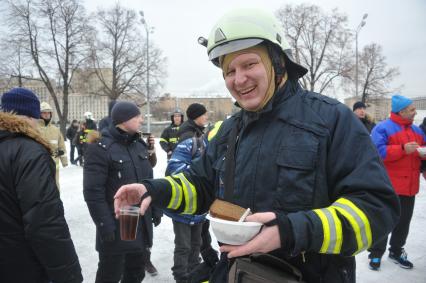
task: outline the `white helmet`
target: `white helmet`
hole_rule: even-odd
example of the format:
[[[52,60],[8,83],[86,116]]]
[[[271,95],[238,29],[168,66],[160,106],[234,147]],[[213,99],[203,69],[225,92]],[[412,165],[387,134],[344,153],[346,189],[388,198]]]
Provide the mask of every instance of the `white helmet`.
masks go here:
[[[49,113],[53,112],[52,107],[46,102],[42,102],[40,105],[40,112],[51,112]]]
[[[93,113],[88,111],[84,113],[84,115],[85,119],[88,119],[93,120]]]

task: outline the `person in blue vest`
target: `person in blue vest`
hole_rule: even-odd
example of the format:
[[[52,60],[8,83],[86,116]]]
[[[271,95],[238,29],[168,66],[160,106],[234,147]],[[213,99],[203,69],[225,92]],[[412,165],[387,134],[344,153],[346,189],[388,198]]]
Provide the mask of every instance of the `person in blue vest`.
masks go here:
[[[165,214],[172,218],[175,237],[174,260],[174,264],[172,268],[173,275],[176,282],[188,282],[191,271],[200,264],[199,257],[202,241],[201,235],[204,222],[205,222],[205,214],[199,215],[183,215],[165,210]],[[204,152],[206,145],[206,141],[204,138],[204,130],[208,117],[206,108],[202,104],[196,103],[189,105],[186,111],[188,119],[181,125],[177,134],[178,142],[168,163],[166,170],[166,176],[182,173],[188,170],[193,159],[200,157]]]

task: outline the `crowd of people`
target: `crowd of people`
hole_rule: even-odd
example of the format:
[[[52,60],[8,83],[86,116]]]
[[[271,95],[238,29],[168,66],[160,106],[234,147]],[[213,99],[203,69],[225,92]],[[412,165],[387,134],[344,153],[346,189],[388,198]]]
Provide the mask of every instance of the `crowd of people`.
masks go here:
[[[257,253],[268,254],[268,261],[255,263],[270,267],[272,276],[280,282],[280,272],[274,273],[272,262],[284,262],[306,282],[355,282],[355,255],[365,250],[369,251],[369,265],[372,270],[379,270],[390,233],[389,257],[403,268],[412,269],[414,265],[404,250],[422,170],[426,156],[419,148],[426,146],[426,133],[413,123],[416,110],[411,99],[397,94],[392,96],[392,107],[389,119],[375,124],[366,113],[366,102],[356,102],[351,110],[334,99],[302,89],[298,82],[308,71],[293,59],[290,48],[276,19],[268,13],[250,9],[239,9],[223,16],[213,28],[208,39],[204,41],[210,61],[221,69],[225,84],[240,110],[230,117],[207,128],[208,112],[204,105],[193,102],[184,113],[177,108],[171,116],[171,124],[162,132],[160,146],[167,154],[168,164],[164,177],[153,179],[153,168],[157,162],[154,136],[149,133],[144,137],[140,131],[144,118],[135,103],[126,101],[110,102],[108,115],[97,125],[91,112],[86,112],[84,121],[73,120],[65,133],[70,145],[70,163],[83,166],[83,195],[96,229],[95,248],[99,256],[96,283],[120,282],[125,283],[142,282],[146,271],[154,277],[158,272],[150,259],[155,227],[159,225],[164,214],[171,217],[175,236],[172,272],[176,282],[271,282],[252,267],[238,264],[238,260]],[[59,161],[65,167],[68,161],[62,133],[52,123],[52,106],[39,100],[31,90],[19,87],[4,93],[1,99],[0,128],[0,282],[69,283],[83,281],[80,264],[69,232],[59,191]],[[222,199],[253,211],[245,220],[265,224],[258,235],[245,244],[238,246],[220,244],[220,253],[213,248],[206,214],[215,199]],[[138,220],[136,239],[131,242],[120,238],[119,208],[129,205],[139,207],[141,216]],[[252,274],[249,280],[237,274]]]

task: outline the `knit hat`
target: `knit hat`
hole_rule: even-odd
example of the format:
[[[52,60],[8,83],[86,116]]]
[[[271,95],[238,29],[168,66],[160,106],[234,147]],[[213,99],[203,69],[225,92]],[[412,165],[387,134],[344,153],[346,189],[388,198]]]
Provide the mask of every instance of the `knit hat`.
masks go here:
[[[362,108],[366,108],[366,106],[362,101],[358,101],[354,103],[353,107],[353,111],[355,111],[357,109]]]
[[[31,90],[25,88],[17,87],[19,88],[14,88],[3,94],[1,100],[1,105],[2,111],[7,112],[13,112],[19,115],[23,115],[31,117],[38,119],[40,118],[40,102],[38,98]]]
[[[392,96],[392,107],[391,111],[394,113],[398,113],[399,112],[413,103],[414,102],[410,99],[406,97],[396,94],[397,95]]]
[[[207,112],[206,108],[201,104],[197,103],[190,104],[186,111],[187,117],[192,120],[194,120]]]
[[[135,117],[136,116],[141,114],[140,110],[139,109],[136,105],[135,103],[126,101],[120,101],[115,104],[112,108],[111,113],[111,118],[114,126],[115,125],[120,124],[129,120]]]

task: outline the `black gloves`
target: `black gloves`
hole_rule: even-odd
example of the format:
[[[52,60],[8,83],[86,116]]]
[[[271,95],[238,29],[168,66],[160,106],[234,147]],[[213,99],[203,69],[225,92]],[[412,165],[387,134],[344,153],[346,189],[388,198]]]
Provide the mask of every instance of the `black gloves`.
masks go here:
[[[161,215],[160,217],[154,216],[152,217],[152,221],[155,227],[157,227],[161,222]]]
[[[65,154],[66,153],[62,150],[58,150],[54,153],[54,157],[59,157]]]
[[[107,234],[101,237],[102,241],[105,242],[113,242],[115,239],[115,233],[113,232],[108,234]]]

